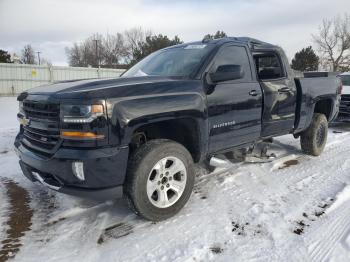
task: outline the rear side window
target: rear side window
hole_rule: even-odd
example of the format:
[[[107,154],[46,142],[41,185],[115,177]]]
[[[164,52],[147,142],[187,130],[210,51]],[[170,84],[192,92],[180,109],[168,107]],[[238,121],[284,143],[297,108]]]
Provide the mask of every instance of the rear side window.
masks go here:
[[[243,68],[244,72],[244,74],[243,79],[239,79],[238,81],[250,81],[252,80],[252,76],[248,56],[245,48],[240,46],[226,46],[219,50],[219,51],[214,60],[214,64],[212,66],[210,71],[215,72],[219,66],[226,65],[239,65]]]
[[[280,60],[276,54],[272,53],[268,53],[266,54],[255,54],[254,57],[256,68],[259,79],[276,79],[285,77],[283,69]]]

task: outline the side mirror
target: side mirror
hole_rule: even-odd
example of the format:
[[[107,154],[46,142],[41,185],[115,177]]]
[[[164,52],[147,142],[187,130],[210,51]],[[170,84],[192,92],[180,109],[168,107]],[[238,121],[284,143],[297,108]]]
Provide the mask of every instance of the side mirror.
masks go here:
[[[227,64],[229,65],[222,65],[217,68],[216,72],[212,73],[209,74],[210,78],[210,79],[213,83],[217,83],[225,81],[240,79],[244,77],[244,73],[243,68],[239,65]]]

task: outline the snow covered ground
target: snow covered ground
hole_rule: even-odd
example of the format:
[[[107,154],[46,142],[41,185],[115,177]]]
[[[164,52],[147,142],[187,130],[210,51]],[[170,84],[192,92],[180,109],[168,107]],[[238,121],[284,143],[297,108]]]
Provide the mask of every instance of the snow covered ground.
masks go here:
[[[163,222],[154,223],[141,220],[131,213],[123,200],[103,203],[92,203],[50,191],[38,184],[33,184],[24,178],[18,165],[18,160],[12,148],[12,144],[18,128],[16,120],[17,104],[14,98],[0,98],[0,261],[5,261],[7,257],[14,257],[18,261],[211,261],[350,261],[350,125],[340,124],[334,126],[330,129],[328,143],[324,153],[319,157],[312,157],[301,154],[299,141],[290,136],[279,137],[273,144],[272,151],[279,155],[287,153],[287,156],[270,163],[256,164],[241,163],[231,164],[228,168],[215,170],[211,175],[199,168],[195,190],[187,206],[175,217]]]

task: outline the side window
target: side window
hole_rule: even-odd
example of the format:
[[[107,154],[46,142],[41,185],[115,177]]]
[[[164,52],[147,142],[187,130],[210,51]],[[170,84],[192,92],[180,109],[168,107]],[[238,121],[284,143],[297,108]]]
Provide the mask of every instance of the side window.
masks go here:
[[[213,64],[210,70],[211,72],[215,72],[219,66],[226,65],[239,65],[243,68],[244,74],[243,79],[238,80],[241,81],[251,81],[252,79],[250,64],[246,50],[244,47],[236,46],[226,46],[221,49],[216,56]]]
[[[268,53],[264,54],[255,54],[254,57],[256,68],[259,79],[276,79],[281,78],[285,76],[284,73],[280,60],[276,54],[274,53]]]

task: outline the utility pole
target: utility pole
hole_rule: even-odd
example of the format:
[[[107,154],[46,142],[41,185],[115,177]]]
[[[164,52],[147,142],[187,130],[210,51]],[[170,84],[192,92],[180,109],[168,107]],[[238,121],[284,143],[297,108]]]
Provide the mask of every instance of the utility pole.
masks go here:
[[[332,59],[328,59],[329,67],[329,71],[332,72],[334,71],[334,64]]]
[[[42,52],[38,51],[35,53],[37,53],[38,59],[38,64],[40,65],[41,64],[40,59],[40,53]]]
[[[98,41],[101,41],[97,39],[92,40],[95,42],[95,53],[96,61],[96,65],[99,69],[100,63],[98,55]]]

